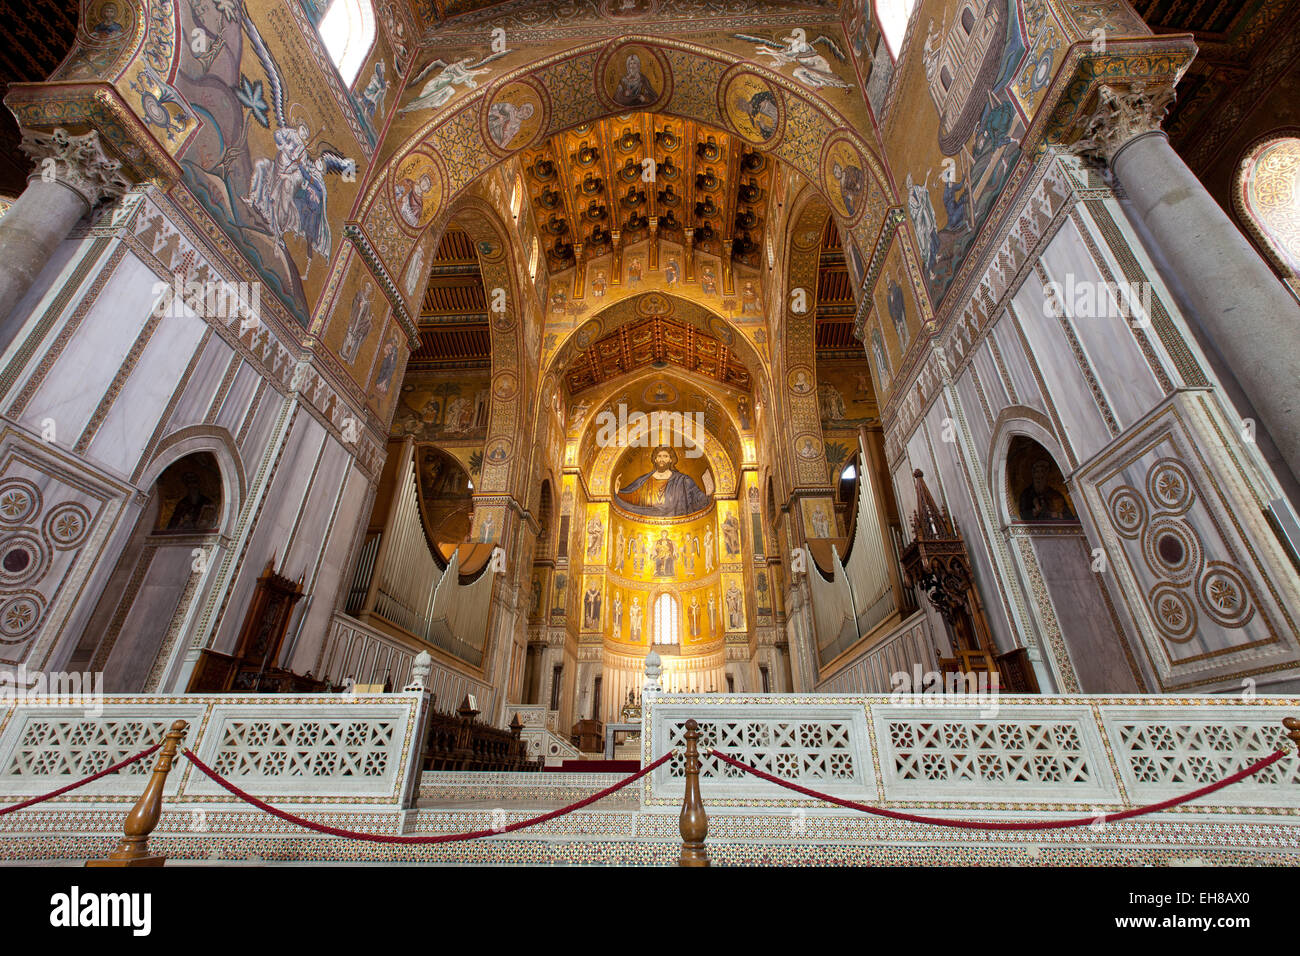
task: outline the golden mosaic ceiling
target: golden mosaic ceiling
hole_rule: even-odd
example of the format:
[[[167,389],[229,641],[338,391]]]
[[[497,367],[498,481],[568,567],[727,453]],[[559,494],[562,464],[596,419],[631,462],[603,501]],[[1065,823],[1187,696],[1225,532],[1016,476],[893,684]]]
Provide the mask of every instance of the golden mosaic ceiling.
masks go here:
[[[764,238],[765,202],[770,192],[775,161],[722,131],[688,120],[643,112],[614,117],[558,134],[522,157],[530,200],[546,246],[547,264],[553,273],[574,265],[577,243],[588,258],[610,252],[616,235],[624,245],[650,237],[652,225],[660,238],[688,245],[688,238],[700,252],[731,256],[734,261],[757,268]]]

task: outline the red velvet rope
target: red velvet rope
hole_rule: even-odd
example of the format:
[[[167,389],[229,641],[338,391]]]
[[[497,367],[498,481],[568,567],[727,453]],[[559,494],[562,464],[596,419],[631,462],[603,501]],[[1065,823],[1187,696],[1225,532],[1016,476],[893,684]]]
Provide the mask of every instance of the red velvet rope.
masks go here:
[[[187,749],[183,752],[198,769],[231,793],[248,803],[276,817],[305,828],[337,837],[385,843],[412,844],[433,844],[469,840],[511,832],[540,824],[583,808],[626,787],[666,762],[674,755],[670,752],[629,777],[578,802],[542,815],[508,825],[500,829],[428,836],[407,836],[366,833],[339,828],[317,823],[276,808],[249,794],[223,778],[205,764],[191,750]]]
[[[17,804],[0,809],[0,816],[5,815],[48,800],[83,786],[146,758],[158,750],[163,745],[159,742],[146,750],[79,781],[70,784],[44,795],[32,798]]]
[[[1044,830],[1096,825],[1145,815],[1186,803],[1224,788],[1264,769],[1281,759],[1288,751],[1280,750],[1232,775],[1188,794],[1146,806],[1116,813],[1054,821],[1014,822],[992,822],[959,820],[915,815],[871,806],[817,792],[764,772],[734,759],[714,749],[712,755],[723,761],[758,777],[800,793],[829,803],[879,816],[911,822],[956,828],[982,830]]]

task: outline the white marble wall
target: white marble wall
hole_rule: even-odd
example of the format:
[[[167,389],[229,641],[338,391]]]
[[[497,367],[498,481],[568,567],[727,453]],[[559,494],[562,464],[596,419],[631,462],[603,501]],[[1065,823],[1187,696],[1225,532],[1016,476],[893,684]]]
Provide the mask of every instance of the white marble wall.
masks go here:
[[[1283,690],[1300,680],[1300,652],[1295,623],[1300,616],[1300,579],[1263,515],[1264,503],[1279,495],[1279,485],[1241,423],[1107,183],[1072,157],[1049,154],[1024,186],[1018,205],[984,254],[985,271],[971,276],[961,309],[884,409],[890,465],[904,515],[915,510],[911,471],[918,467],[967,540],[992,630],[1001,649],[1027,645],[1045,691],[1227,691],[1257,684]],[[1062,469],[1079,514],[1080,529],[1057,535],[1015,524],[1006,474],[1007,449],[1015,436],[1028,436],[1045,448]],[[1049,309],[1044,287],[1089,288],[1103,305],[1117,282],[1142,282],[1146,309],[1136,318],[1066,295],[1063,309]],[[1161,558],[1158,543],[1169,534],[1179,538],[1188,558],[1182,563]]]
[[[105,667],[109,690],[183,691],[199,649],[232,650],[255,580],[270,559],[280,573],[302,581],[307,596],[296,607],[281,663],[301,672],[316,664],[382,456],[384,425],[367,417],[359,389],[302,350],[303,330],[282,318],[264,296],[256,320],[159,310],[159,285],[173,280],[246,282],[166,200],[148,189],[129,196],[106,215],[65,241],[27,298],[28,323],[0,359],[0,488],[36,498],[37,510],[2,521],[6,531],[31,530],[37,560],[22,573],[0,579],[0,615],[8,608],[18,630],[25,612],[39,612],[31,635],[5,646],[6,662],[53,670],[72,665]],[[135,531],[149,522],[150,493],[159,474],[173,461],[199,451],[212,453],[222,471],[224,497],[219,533],[197,541],[144,542]],[[363,428],[360,440],[346,443],[342,427],[350,416]],[[66,519],[72,506],[87,528],[74,535]],[[194,547],[203,547],[207,559],[194,568]],[[61,507],[64,524],[46,528]]]

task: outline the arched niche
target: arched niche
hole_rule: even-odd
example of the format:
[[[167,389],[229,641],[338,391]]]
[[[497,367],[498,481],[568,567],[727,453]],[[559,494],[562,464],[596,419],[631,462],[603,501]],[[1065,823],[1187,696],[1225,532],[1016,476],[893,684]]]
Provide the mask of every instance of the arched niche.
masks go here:
[[[538,514],[538,530],[535,554],[538,559],[549,556],[552,540],[555,506],[554,493],[551,480],[548,476],[542,480],[539,491]]]
[[[1071,495],[1061,471],[1054,458],[1034,438],[1018,434],[1011,437],[1006,454],[1004,487],[1007,495],[1006,505],[1011,521],[1022,524],[1050,525],[1078,525],[1078,517]]]
[[[1051,679],[1062,692],[1133,693],[1147,690],[1118,619],[1097,559],[1099,552],[1082,525],[1075,492],[1059,467],[1065,453],[1032,408],[1024,418],[1004,417],[996,434],[990,466],[1006,541],[1044,640],[1040,644],[1051,664]],[[1038,681],[1046,689],[1043,672]]]
[[[427,538],[435,556],[444,567],[457,547],[470,538],[473,508],[473,482],[468,472],[456,457],[430,443],[417,443],[414,450],[421,514]]]
[[[192,610],[199,607],[210,577],[208,571],[220,561],[234,515],[231,487],[223,472],[224,449],[219,443],[202,450],[188,450],[187,443],[177,443],[152,465],[153,483],[127,543],[93,613],[74,660],[104,674],[105,689],[112,692],[156,692],[165,689],[183,645],[184,623]]]

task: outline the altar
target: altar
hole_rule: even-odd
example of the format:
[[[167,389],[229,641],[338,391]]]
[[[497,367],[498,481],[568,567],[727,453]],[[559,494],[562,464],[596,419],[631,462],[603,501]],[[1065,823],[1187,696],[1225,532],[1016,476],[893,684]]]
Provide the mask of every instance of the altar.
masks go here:
[[[605,746],[604,757],[608,760],[615,759],[616,737],[617,733],[622,732],[628,733],[630,737],[634,735],[639,739],[642,728],[640,721],[633,723],[612,723],[606,725]]]
[[[617,734],[622,733],[628,734],[627,741],[639,743],[642,729],[642,710],[640,698],[634,691],[629,691],[627,699],[620,712],[621,722],[606,724],[604,755],[606,759],[614,760],[617,743]]]

